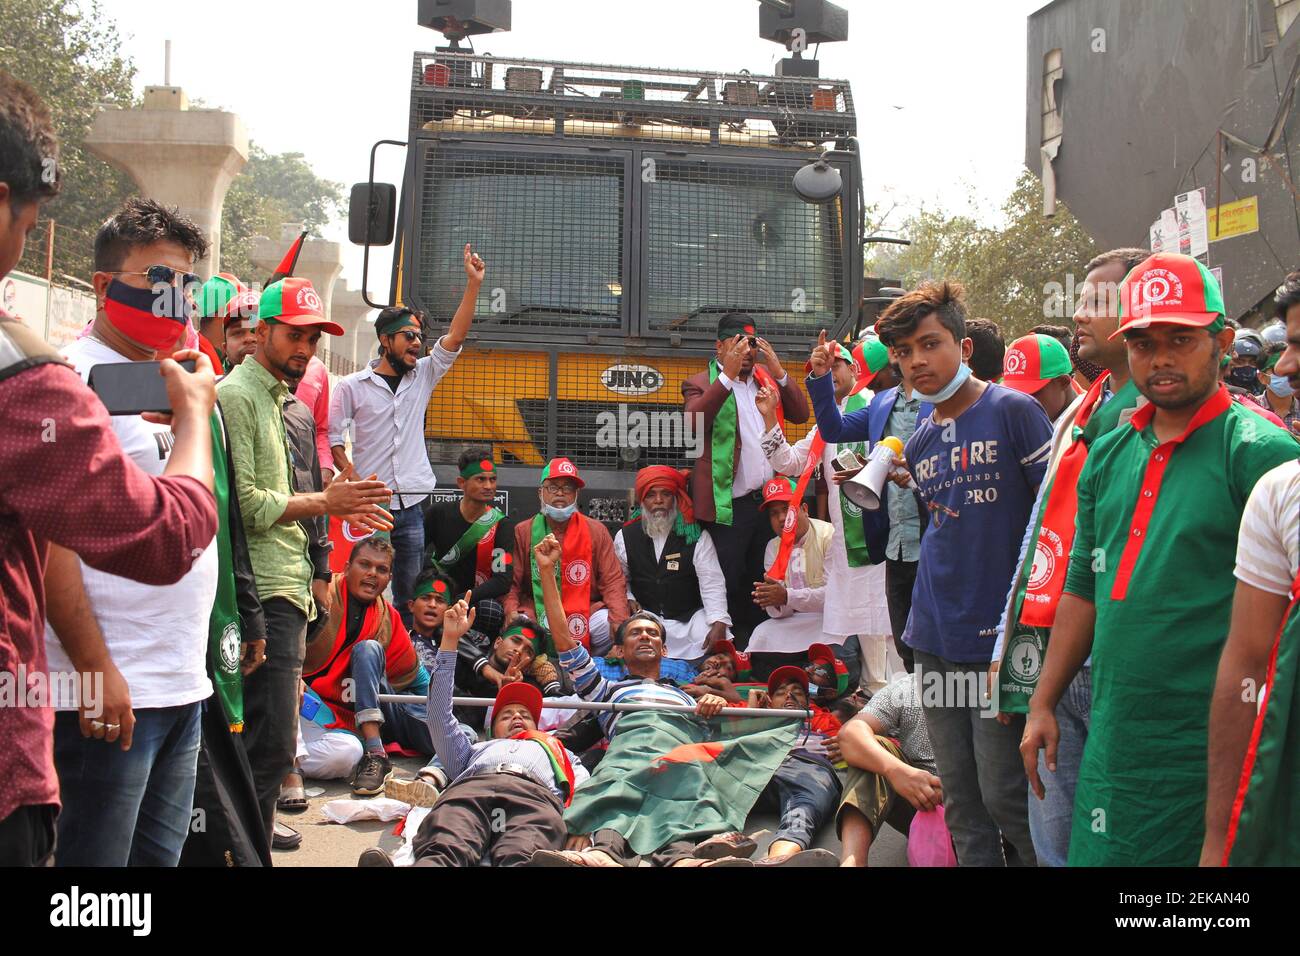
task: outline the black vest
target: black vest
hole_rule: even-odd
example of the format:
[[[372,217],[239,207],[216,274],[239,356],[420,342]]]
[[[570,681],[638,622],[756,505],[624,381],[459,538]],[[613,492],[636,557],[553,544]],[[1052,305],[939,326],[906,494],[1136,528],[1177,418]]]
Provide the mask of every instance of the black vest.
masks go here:
[[[703,606],[693,559],[695,545],[687,545],[683,537],[673,532],[668,535],[661,558],[656,562],[653,540],[646,534],[639,520],[623,527],[623,534],[628,566],[628,584],[635,600],[644,608],[662,617],[685,622]],[[669,571],[668,564],[670,560],[677,566]]]

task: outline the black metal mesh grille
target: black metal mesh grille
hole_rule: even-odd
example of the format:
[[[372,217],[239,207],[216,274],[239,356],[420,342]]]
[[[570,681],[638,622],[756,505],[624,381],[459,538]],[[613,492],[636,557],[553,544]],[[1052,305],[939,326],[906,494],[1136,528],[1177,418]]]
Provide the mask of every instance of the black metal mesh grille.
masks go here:
[[[735,310],[754,314],[764,335],[805,334],[815,337],[817,330],[833,325],[844,309],[844,290],[841,204],[811,205],[800,201],[790,188],[791,167],[691,162],[658,158],[653,180],[642,187],[645,224],[644,271],[647,328],[655,332],[714,332],[719,313]]]
[[[680,382],[705,368],[706,359],[628,353],[611,355],[567,354],[554,359],[557,373],[552,379],[552,356],[544,351],[503,350],[469,347],[434,392],[426,418],[426,440],[433,463],[453,463],[464,448],[473,445],[491,445],[499,463],[540,467],[550,457],[568,456],[582,469],[632,472],[651,463],[687,468],[702,449],[701,423],[684,418]],[[803,435],[807,426],[793,426],[786,431],[792,442]],[[781,358],[793,369],[799,357],[785,354]],[[622,394],[610,388],[611,384],[633,394]]]
[[[839,80],[624,67],[441,53],[416,53],[413,61],[411,128],[455,132],[523,132],[548,136],[706,143],[717,145],[812,145],[854,133],[855,120],[849,83]]]
[[[574,151],[546,151],[430,148],[425,154],[417,209],[421,240],[413,287],[433,321],[447,321],[457,308],[465,283],[461,250],[470,241],[489,266],[476,308],[476,330],[485,334],[512,328],[618,331],[622,326],[624,192],[625,162],[622,157],[594,157]]]

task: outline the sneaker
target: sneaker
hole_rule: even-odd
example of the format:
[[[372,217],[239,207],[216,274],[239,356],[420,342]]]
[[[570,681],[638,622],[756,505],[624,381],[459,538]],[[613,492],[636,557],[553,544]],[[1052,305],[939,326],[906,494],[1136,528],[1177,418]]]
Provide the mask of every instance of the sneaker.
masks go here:
[[[357,867],[393,867],[394,864],[390,855],[380,847],[372,847],[363,851],[358,858]]]
[[[432,807],[440,795],[438,787],[427,777],[419,777],[408,779],[391,776],[385,782],[383,787],[384,795],[415,807]]]
[[[364,753],[352,782],[353,795],[367,797],[377,795],[384,791],[385,782],[392,773],[392,764],[386,753]]]

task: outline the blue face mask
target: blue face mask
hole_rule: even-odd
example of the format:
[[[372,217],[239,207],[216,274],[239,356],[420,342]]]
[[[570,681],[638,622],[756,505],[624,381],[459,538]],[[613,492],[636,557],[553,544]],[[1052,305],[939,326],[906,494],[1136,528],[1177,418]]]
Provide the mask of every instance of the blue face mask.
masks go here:
[[[577,511],[577,503],[575,502],[562,508],[543,503],[541,506],[542,513],[548,518],[559,523],[565,522]]]
[[[938,404],[948,400],[962,387],[971,376],[972,372],[969,366],[964,361],[951,381],[940,391],[932,395],[925,394],[914,388],[913,395],[922,401],[931,404]]]
[[[1268,389],[1279,397],[1286,398],[1294,395],[1295,391],[1290,384],[1288,377],[1274,374],[1271,374]]]

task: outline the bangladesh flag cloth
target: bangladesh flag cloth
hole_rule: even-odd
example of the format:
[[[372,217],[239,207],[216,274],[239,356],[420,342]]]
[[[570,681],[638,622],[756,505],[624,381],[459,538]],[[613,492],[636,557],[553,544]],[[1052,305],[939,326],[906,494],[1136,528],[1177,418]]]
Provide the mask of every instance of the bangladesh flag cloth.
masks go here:
[[[740,830],[761,792],[795,743],[801,723],[794,719],[754,717],[719,717],[706,720],[691,715],[668,712],[629,712],[619,718],[617,731],[595,773],[578,789],[565,815],[568,832],[582,835],[609,828],[623,836],[636,854],[649,854],[677,839]]]
[[[1251,737],[1229,823],[1224,860],[1230,866],[1295,866],[1300,858],[1300,666],[1300,575],[1291,587],[1291,601],[1273,645],[1257,718]]]

